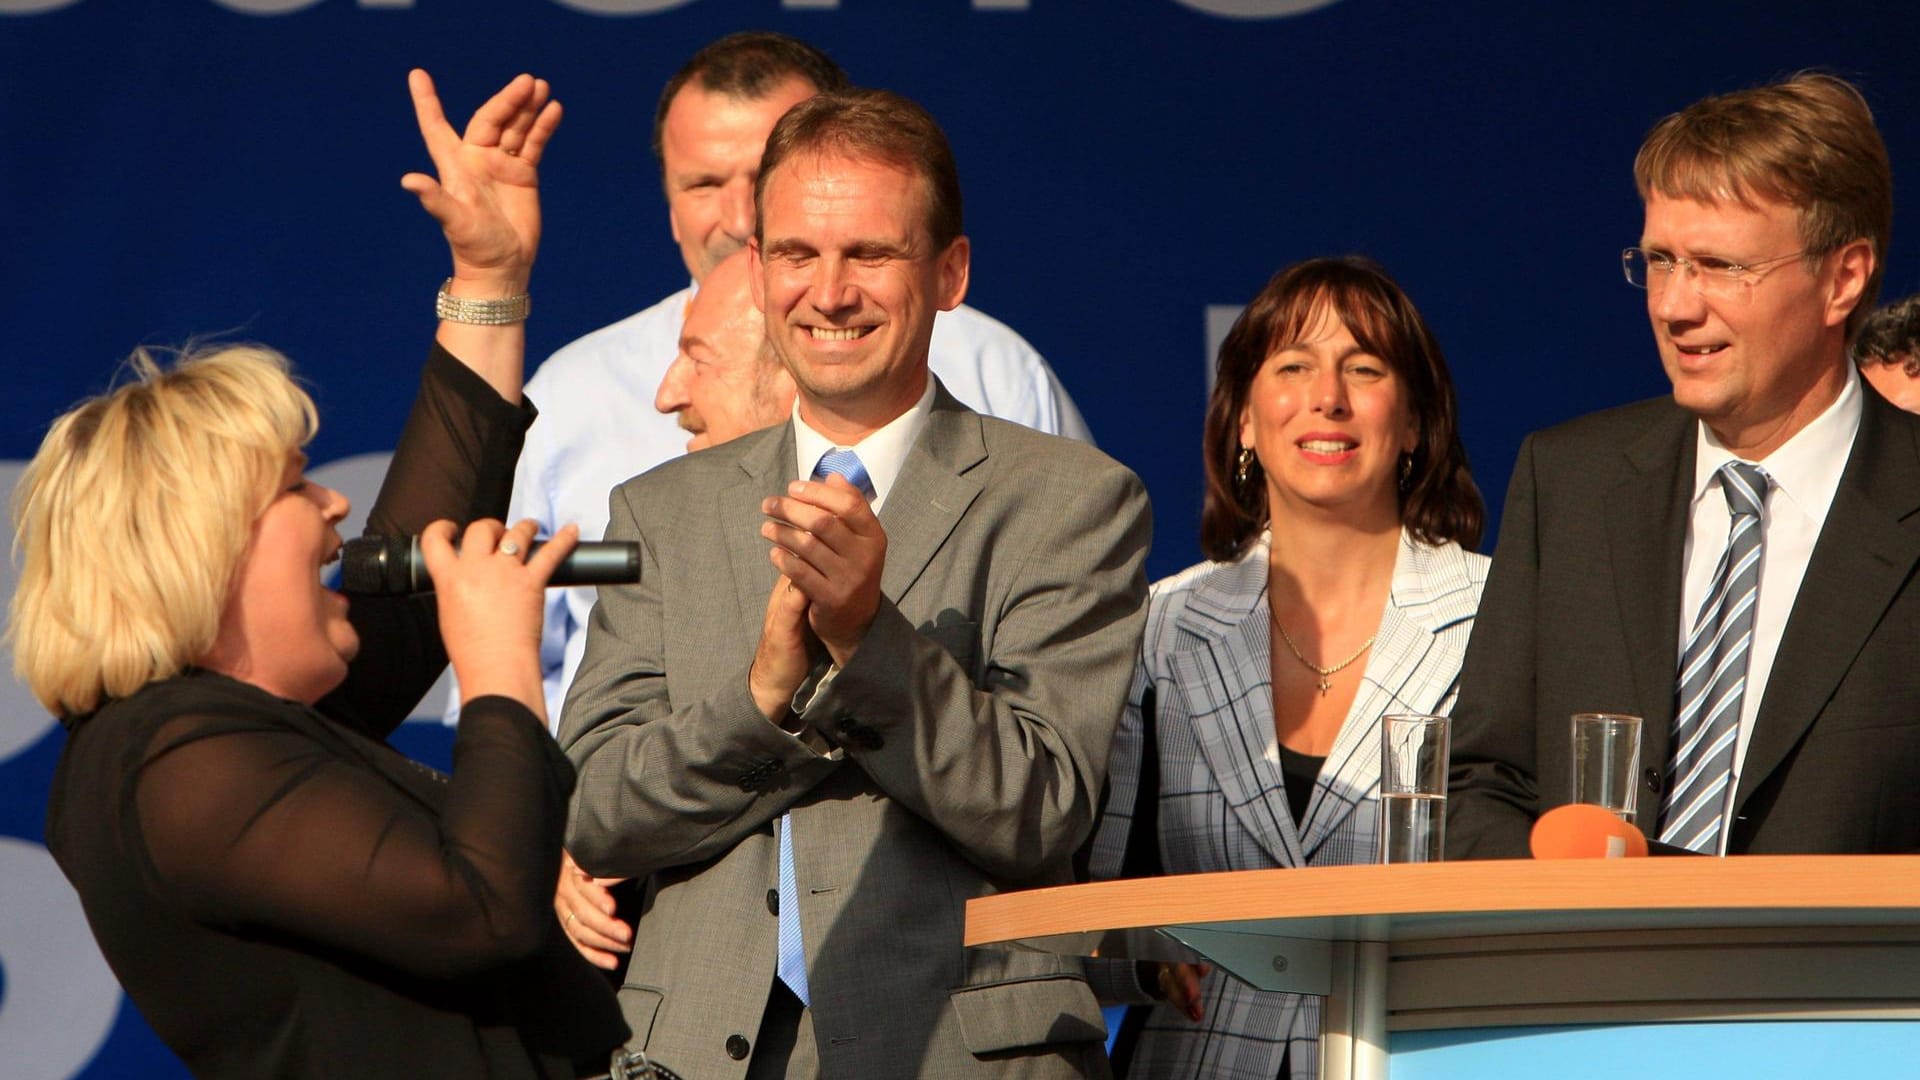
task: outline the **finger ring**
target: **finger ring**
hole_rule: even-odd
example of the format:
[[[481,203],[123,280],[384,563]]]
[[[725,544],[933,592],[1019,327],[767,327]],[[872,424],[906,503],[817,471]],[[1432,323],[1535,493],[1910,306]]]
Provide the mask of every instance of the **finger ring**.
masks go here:
[[[566,918],[563,923],[563,930],[569,929],[576,917],[576,913],[572,911],[569,911]]]
[[[509,556],[517,556],[520,552],[520,547],[516,541],[510,537],[503,540],[498,547],[498,553]]]
[[[517,156],[519,152],[517,149],[503,148],[508,156]]]

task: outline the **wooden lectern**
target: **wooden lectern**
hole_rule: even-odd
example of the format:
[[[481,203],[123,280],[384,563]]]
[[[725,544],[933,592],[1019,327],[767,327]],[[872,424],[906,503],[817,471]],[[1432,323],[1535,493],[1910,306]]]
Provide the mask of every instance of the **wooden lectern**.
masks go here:
[[[1398,1079],[1471,1074],[1416,1064],[1401,1044],[1456,1049],[1473,1041],[1466,1031],[1599,1031],[1609,1052],[1631,1042],[1630,1028],[1698,1022],[1734,1047],[1669,1054],[1671,1070],[1637,1052],[1596,1066],[1592,1074],[1629,1078],[1800,1074],[1786,1064],[1794,1048],[1814,1047],[1840,1027],[1806,1028],[1811,1021],[1896,1021],[1847,1028],[1846,1046],[1857,1049],[1866,1030],[1873,1075],[1920,1076],[1920,856],[1752,856],[1727,858],[1519,861],[1266,870],[1117,881],[1004,894],[967,903],[966,945],[1000,944],[1072,954],[1179,959],[1178,943],[1259,988],[1324,995],[1321,1077],[1331,1080],[1375,1080],[1388,1074],[1390,1045]],[[1586,1076],[1573,1067],[1546,1068],[1537,1048],[1514,1076]],[[1830,1046],[1816,1049],[1820,1075],[1860,1075],[1834,1060]],[[1763,1072],[1734,1062],[1743,1054],[1762,1054]],[[1804,1025],[1781,1034],[1779,1022]]]

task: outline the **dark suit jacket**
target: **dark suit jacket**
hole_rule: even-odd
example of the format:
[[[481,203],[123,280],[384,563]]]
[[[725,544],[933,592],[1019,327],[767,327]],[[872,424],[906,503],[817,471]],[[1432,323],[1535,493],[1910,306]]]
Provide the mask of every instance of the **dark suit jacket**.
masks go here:
[[[1533,818],[1571,799],[1569,716],[1582,711],[1619,711],[1644,717],[1639,823],[1655,833],[1674,721],[1683,548],[1696,458],[1695,419],[1664,397],[1595,414],[1528,437],[1522,448],[1507,497],[1496,555],[1463,672],[1455,720],[1448,857],[1524,857]],[[1789,617],[1753,730],[1736,794],[1729,853],[1873,853],[1920,849],[1920,786],[1912,777],[1920,755],[1920,586],[1913,582],[1920,541],[1920,419],[1901,412],[1866,387],[1859,433]]]
[[[602,589],[559,739],[581,771],[567,847],[594,874],[648,878],[621,1002],[647,1052],[690,1077],[740,1078],[775,969],[777,850],[771,824],[790,809],[818,1064],[823,1077],[1061,1077],[1105,1074],[1104,1025],[1076,959],[962,945],[965,900],[978,895],[1070,881],[1072,856],[1091,829],[1143,622],[1149,521],[1145,493],[1134,474],[1089,447],[973,413],[942,390],[879,515],[888,537],[880,610],[857,654],[814,697],[797,740],[766,720],[750,697],[746,679],[776,575],[759,532],[764,498],[783,491],[796,470],[793,429],[786,424],[669,462],[613,491],[608,537],[642,542],[640,584]]]

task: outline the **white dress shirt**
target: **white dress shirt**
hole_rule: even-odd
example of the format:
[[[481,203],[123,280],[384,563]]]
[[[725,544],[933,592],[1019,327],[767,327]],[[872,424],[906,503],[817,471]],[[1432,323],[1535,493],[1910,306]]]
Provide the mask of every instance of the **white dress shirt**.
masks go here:
[[[1843,391],[1823,413],[1758,464],[1768,475],[1769,485],[1762,516],[1763,542],[1753,636],[1740,711],[1733,780],[1726,789],[1727,808],[1731,807],[1758,711],[1791,610],[1839,484],[1860,423],[1863,401],[1857,373],[1849,363]],[[1684,570],[1679,641],[1682,654],[1728,540],[1731,512],[1715,474],[1736,456],[1723,447],[1703,423],[1699,423],[1693,496],[1683,564]],[[1721,854],[1725,852],[1731,828],[1720,831]],[[1664,768],[1668,762],[1646,763]]]
[[[921,396],[911,408],[851,447],[835,443],[809,426],[801,417],[797,399],[792,414],[796,445],[795,479],[811,478],[821,458],[834,449],[854,450],[875,490],[871,505],[877,516],[911,449],[929,423],[934,395],[934,380],[929,378]]]

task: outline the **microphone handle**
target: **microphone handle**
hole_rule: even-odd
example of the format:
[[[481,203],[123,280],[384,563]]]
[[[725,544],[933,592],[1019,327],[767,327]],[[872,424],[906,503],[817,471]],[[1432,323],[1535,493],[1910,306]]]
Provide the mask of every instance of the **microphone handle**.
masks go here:
[[[402,595],[432,591],[432,585],[418,537],[392,537],[369,535],[346,541],[342,554],[342,592],[364,595]],[[548,582],[549,587],[636,583],[640,578],[639,544],[628,541],[579,542],[555,569]],[[543,540],[532,543],[529,555],[545,546]]]
[[[640,575],[639,545],[634,542],[612,541],[584,541],[576,543],[572,550],[555,568],[548,582],[548,587],[566,587],[588,585],[638,583]],[[536,540],[530,544],[528,558],[545,546],[546,541]],[[423,577],[425,572],[424,557],[416,555]],[[413,543],[417,554],[419,542],[417,536]]]

